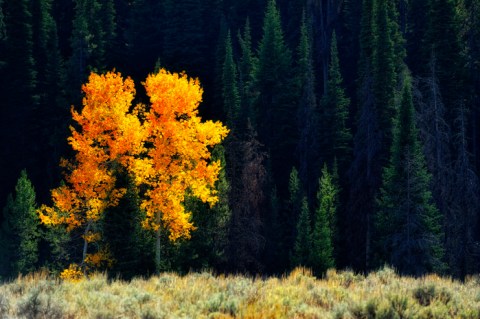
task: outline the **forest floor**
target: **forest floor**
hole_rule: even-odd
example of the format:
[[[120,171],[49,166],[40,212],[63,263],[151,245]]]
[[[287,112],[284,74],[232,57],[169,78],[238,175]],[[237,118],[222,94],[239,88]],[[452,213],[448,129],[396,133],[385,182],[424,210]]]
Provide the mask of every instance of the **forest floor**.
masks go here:
[[[184,276],[167,273],[145,279],[138,278],[128,281],[109,279],[103,274],[97,274],[79,282],[61,281],[40,273],[18,278],[0,286],[0,318],[216,318],[480,318],[480,276],[473,276],[462,282],[430,275],[418,279],[398,276],[393,270],[387,268],[365,276],[357,275],[350,271],[340,272],[330,270],[323,279],[317,279],[306,269],[297,269],[287,276],[280,278],[251,278],[243,276],[215,276],[208,272],[191,274]]]

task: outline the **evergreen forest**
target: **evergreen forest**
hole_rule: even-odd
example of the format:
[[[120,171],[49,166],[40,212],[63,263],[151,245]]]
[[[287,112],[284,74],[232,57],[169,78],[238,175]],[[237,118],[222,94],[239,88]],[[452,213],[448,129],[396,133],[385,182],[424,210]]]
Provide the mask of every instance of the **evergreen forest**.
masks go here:
[[[301,265],[312,270],[314,276],[323,276],[330,268],[349,269],[363,274],[389,265],[401,274],[414,276],[435,273],[461,279],[480,270],[480,0],[33,0],[0,0],[0,209],[0,276],[1,280],[42,269],[69,275],[78,271],[72,264],[85,264],[87,245],[94,268],[125,279],[167,271],[183,273],[208,269],[218,273],[237,273],[257,275],[282,275]],[[64,191],[73,182],[66,172],[71,162],[79,159],[75,133],[95,134],[95,128],[79,125],[87,112],[80,114],[90,91],[82,91],[82,85],[100,80],[89,75],[93,72],[118,81],[112,74],[121,73],[126,91],[135,90],[134,104],[143,105],[142,112],[156,116],[155,105],[150,89],[169,80],[167,70],[187,82],[202,94],[198,112],[208,136],[219,141],[207,144],[215,174],[216,200],[203,193],[202,185],[164,190],[162,194],[180,195],[179,204],[172,212],[191,212],[182,230],[171,220],[157,227],[145,227],[151,212],[141,197],[151,192],[154,182],[140,184],[128,170],[113,160],[105,168],[116,172],[110,181],[123,191],[106,194],[112,204],[102,206],[103,211],[94,222],[77,227],[46,224],[41,207],[52,206],[57,191]],[[187,116],[179,110],[175,118],[183,122],[197,117],[194,111]],[[150,172],[160,180],[170,168]],[[142,108],[132,106],[127,112],[131,117]],[[152,118],[140,116],[139,126]],[[171,133],[185,133],[179,125]],[[228,136],[217,121],[229,128]],[[172,161],[183,156],[174,152]],[[145,143],[155,145],[154,137]]]

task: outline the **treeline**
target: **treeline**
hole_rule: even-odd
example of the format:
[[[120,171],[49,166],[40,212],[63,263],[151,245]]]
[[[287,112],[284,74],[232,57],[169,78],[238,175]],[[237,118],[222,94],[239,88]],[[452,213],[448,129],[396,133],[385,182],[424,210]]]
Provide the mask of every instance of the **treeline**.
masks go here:
[[[50,203],[50,190],[61,184],[60,158],[73,156],[65,138],[69,135],[70,105],[81,106],[81,86],[91,71],[101,72],[116,69],[140,83],[155,69],[161,67],[199,77],[206,92],[200,110],[203,117],[223,120],[231,131],[222,148],[214,148],[214,157],[225,163],[218,182],[219,202],[214,208],[192,199],[185,203],[197,228],[191,239],[170,243],[163,235],[161,270],[184,271],[211,268],[221,271],[279,274],[297,265],[309,266],[319,275],[331,266],[365,272],[389,263],[404,274],[418,275],[433,271],[461,278],[480,269],[479,187],[480,147],[480,0],[335,0],[307,1],[161,0],[75,0],[0,0],[0,94],[2,98],[0,131],[1,163],[0,203],[4,210],[1,237],[2,278],[46,266],[57,271],[81,257],[81,234],[41,226],[34,210],[42,203]],[[108,209],[100,225],[103,245],[108,247],[113,261],[109,271],[127,277],[154,272],[155,235],[139,227],[143,216],[134,187],[130,187],[118,207]],[[144,102],[147,95],[138,86],[137,101]]]

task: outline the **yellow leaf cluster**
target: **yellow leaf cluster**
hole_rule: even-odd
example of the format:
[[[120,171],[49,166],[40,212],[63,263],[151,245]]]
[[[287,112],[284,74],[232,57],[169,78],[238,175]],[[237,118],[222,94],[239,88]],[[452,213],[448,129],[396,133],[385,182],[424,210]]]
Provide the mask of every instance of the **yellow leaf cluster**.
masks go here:
[[[114,261],[110,253],[107,248],[104,248],[92,254],[87,254],[87,255],[84,261],[86,269],[93,268],[99,268],[103,266],[110,268],[113,264]]]
[[[74,282],[78,282],[84,279],[84,274],[81,268],[76,264],[70,264],[68,268],[62,271],[61,275],[60,273],[60,278],[66,281]]]

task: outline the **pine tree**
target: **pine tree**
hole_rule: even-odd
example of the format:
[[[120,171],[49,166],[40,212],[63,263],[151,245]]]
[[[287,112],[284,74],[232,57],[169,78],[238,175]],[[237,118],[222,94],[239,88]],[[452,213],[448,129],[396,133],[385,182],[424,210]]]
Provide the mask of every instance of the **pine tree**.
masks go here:
[[[299,217],[301,213],[302,205],[302,200],[304,196],[301,181],[297,169],[294,167],[292,167],[289,177],[288,187],[289,195],[288,200],[285,204],[284,211],[284,218],[286,227],[285,240],[287,247],[293,247],[294,245],[295,239],[298,235],[295,228],[297,224]]]
[[[334,237],[336,230],[336,217],[338,189],[335,185],[333,177],[328,171],[327,167],[325,164],[322,170],[322,175],[319,181],[319,189],[317,195],[317,201],[318,207],[316,210],[314,225],[312,236],[312,249],[310,254],[311,266],[315,274],[318,275],[324,274],[328,269],[335,266],[334,253]]]
[[[300,94],[298,102],[297,115],[297,128],[299,137],[297,145],[297,154],[299,165],[299,175],[306,190],[307,198],[312,198],[316,182],[314,176],[318,176],[319,167],[317,167],[319,152],[318,127],[318,112],[315,91],[315,76],[313,66],[311,37],[308,30],[304,14],[300,31],[301,36],[297,51],[298,61],[296,74],[298,89]]]
[[[155,239],[154,233],[141,227],[141,223],[146,214],[139,208],[140,202],[138,192],[131,177],[123,174],[118,174],[118,184],[126,188],[126,194],[120,201],[118,206],[109,208],[101,222],[100,231],[102,238],[102,245],[107,246],[112,258],[115,261],[109,271],[112,275],[116,275],[128,279],[143,274],[155,272],[154,258],[154,254],[153,250]]]
[[[39,219],[36,212],[35,191],[29,179],[25,170],[22,170],[15,188],[15,194],[8,197],[7,204],[3,210],[3,214],[4,220],[2,226],[1,238],[2,262],[3,267],[2,271],[4,276],[14,276],[20,273],[25,274],[34,270],[37,266],[38,257],[39,229]]]
[[[428,13],[427,28],[424,41],[425,56],[431,58],[434,56],[436,60],[436,69],[440,88],[446,109],[447,118],[453,119],[456,115],[455,107],[461,99],[465,97],[464,82],[465,71],[464,70],[465,62],[462,53],[462,48],[460,30],[461,20],[457,6],[458,0],[428,0]],[[428,72],[428,69],[423,71]]]
[[[259,61],[256,76],[256,83],[259,93],[257,101],[257,123],[260,140],[264,143],[267,150],[270,154],[270,160],[272,164],[272,172],[277,186],[285,185],[288,177],[286,173],[293,163],[289,154],[293,153],[296,142],[296,133],[295,126],[291,120],[291,114],[294,114],[294,101],[296,94],[292,88],[292,70],[291,53],[285,43],[281,23],[280,14],[276,6],[275,0],[271,0],[268,4],[265,16],[263,30],[263,36],[259,45],[258,53]],[[278,189],[280,197],[285,194],[285,188]]]
[[[429,190],[431,177],[426,168],[425,160],[418,137],[410,83],[407,78],[403,91],[399,113],[396,119],[390,161],[383,174],[383,186],[379,197],[376,221],[378,256],[379,265],[385,262],[392,264],[400,273],[415,275],[419,275],[434,271],[443,271],[443,248],[441,242],[442,237],[441,216],[434,204],[432,196]]]
[[[475,273],[480,261],[478,256],[474,252],[477,244],[475,236],[479,219],[480,199],[479,194],[480,186],[478,176],[471,163],[471,155],[468,150],[467,124],[468,112],[467,107],[461,106],[457,108],[459,112],[454,122],[458,133],[453,137],[455,148],[455,159],[453,164],[452,193],[451,209],[446,217],[445,229],[446,235],[446,253],[451,272],[455,277],[464,279],[467,274]]]
[[[250,24],[248,17],[242,34],[238,33],[238,39],[241,51],[241,56],[238,62],[239,84],[239,89],[241,105],[241,121],[243,126],[246,126],[247,120],[248,118],[255,127],[256,119],[254,109],[254,105],[256,98],[255,77],[258,60],[252,50],[252,44]]]
[[[228,31],[227,36],[225,42],[225,58],[224,58],[222,79],[223,87],[223,106],[225,115],[227,119],[226,123],[229,128],[233,128],[237,126],[240,106],[240,100],[237,83],[237,77],[236,66],[233,57],[231,38],[230,31]]]
[[[300,266],[304,266],[306,267],[310,266],[310,255],[312,247],[312,239],[311,226],[310,213],[307,198],[303,197],[301,201],[300,213],[296,227],[296,236],[292,254],[291,261],[292,267]]]
[[[348,222],[345,231],[345,245],[343,249],[348,255],[347,265],[364,270],[371,268],[369,258],[370,253],[371,215],[373,211],[376,193],[381,183],[381,170],[382,166],[379,162],[379,155],[381,151],[381,138],[379,126],[379,115],[375,105],[375,96],[373,92],[373,64],[375,29],[374,8],[374,0],[363,0],[360,36],[360,50],[358,88],[358,101],[357,128],[354,138],[353,161],[349,171],[350,192],[346,212]]]
[[[341,172],[345,172],[350,162],[351,152],[351,146],[352,136],[348,127],[347,123],[349,116],[348,112],[350,105],[350,101],[343,88],[343,80],[340,69],[335,31],[332,38],[331,51],[331,59],[329,67],[329,73],[326,94],[323,96],[321,105],[322,107],[322,139],[324,142],[322,149],[324,160],[328,165],[332,165],[335,158],[339,161],[339,167]]]

